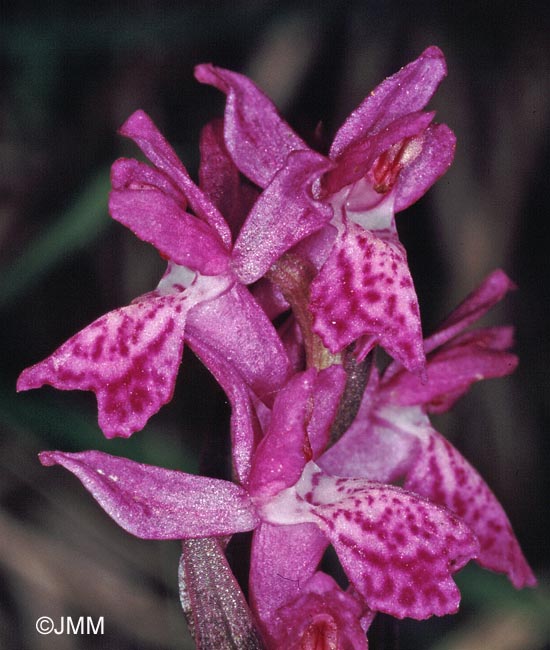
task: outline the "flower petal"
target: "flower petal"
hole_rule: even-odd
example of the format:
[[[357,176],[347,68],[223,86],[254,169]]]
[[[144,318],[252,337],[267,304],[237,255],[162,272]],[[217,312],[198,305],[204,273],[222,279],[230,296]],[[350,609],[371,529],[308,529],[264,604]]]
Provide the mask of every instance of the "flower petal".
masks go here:
[[[446,506],[467,523],[478,537],[480,544],[480,552],[477,561],[481,566],[507,574],[513,585],[517,588],[536,585],[536,580],[522,553],[505,512],[493,493],[478,473],[454,447],[430,426],[426,417],[426,425],[417,434],[422,444],[422,449],[417,455],[415,464],[409,472],[404,487],[425,496],[436,503]]]
[[[214,376],[225,392],[231,404],[231,436],[232,460],[236,478],[241,485],[246,485],[250,474],[252,454],[261,437],[261,427],[254,406],[251,391],[235,369],[219,351],[213,349],[201,339],[195,336],[187,330],[186,339],[190,347]]]
[[[330,157],[333,159],[340,155],[348,145],[370,133],[377,133],[393,121],[407,114],[423,109],[431,98],[439,84],[446,74],[446,66],[443,54],[437,47],[433,46],[426,49],[418,58],[378,85],[349,117],[338,131],[331,146]]]
[[[502,349],[502,345],[511,343],[511,328],[491,328],[468,332],[467,336],[457,337],[439,351],[433,353],[428,357],[426,377],[422,379],[405,371],[393,375],[389,381],[382,381],[380,396],[389,402],[405,406],[412,405],[422,405],[426,411],[440,413],[449,410],[459,398],[467,392],[473,383],[486,379],[506,376],[516,369],[518,362],[517,356]]]
[[[324,648],[334,650],[368,650],[366,631],[362,625],[363,619],[368,618],[369,622],[373,614],[367,610],[354,590],[343,591],[330,576],[319,571],[304,585],[301,595],[280,609],[280,618],[282,619],[281,634],[278,639],[278,647],[293,650]]]
[[[378,133],[353,141],[335,161],[337,163],[334,169],[328,172],[323,179],[323,188],[329,194],[333,194],[345,186],[353,184],[366,175],[374,164],[376,158],[396,144],[404,140],[416,136],[420,137],[433,119],[434,113],[415,112],[400,117],[388,125]],[[412,155],[417,155],[422,147],[408,147]],[[404,166],[409,164],[410,154],[403,161]]]
[[[316,369],[312,368],[295,376],[277,393],[268,430],[258,446],[250,479],[250,494],[263,497],[275,494],[297,482],[305,464],[313,457],[307,433],[307,427],[312,411],[317,373]]]
[[[269,638],[277,637],[280,633],[283,622],[278,612],[281,607],[300,596],[308,579],[314,574],[328,544],[325,536],[315,524],[309,523],[292,526],[278,526],[262,522],[254,532],[251,551],[251,560],[249,581],[250,587],[250,602],[262,625],[264,633]]]
[[[472,292],[447,318],[433,335],[425,340],[425,351],[428,353],[447,342],[467,327],[479,319],[505,296],[508,291],[516,288],[516,286],[501,269],[497,269],[486,277],[479,287]]]
[[[271,405],[275,394],[287,379],[290,372],[289,360],[275,329],[246,287],[236,283],[227,291],[213,300],[199,304],[190,312],[186,331],[192,341],[199,339],[231,364],[257,396]]]
[[[226,289],[227,280],[210,277],[203,277],[183,293],[161,296],[146,296],[130,305],[113,311],[101,317],[71,338],[45,360],[23,371],[18,380],[17,390],[27,390],[47,384],[63,390],[91,390],[97,394],[99,424],[106,437],[127,437],[144,427],[150,417],[171,399],[176,377],[182,356],[185,324],[189,310],[201,300],[208,300]]]
[[[239,171],[227,151],[223,138],[223,120],[213,120],[204,127],[201,133],[200,142],[201,157],[199,171],[200,187],[216,206],[231,228],[232,234],[236,237],[249,211],[257,197],[258,193],[252,185],[241,182]]]
[[[43,465],[60,464],[77,476],[103,509],[123,528],[132,534],[145,539],[186,539],[196,537],[217,536],[254,529],[258,523],[258,517],[246,491],[231,482],[191,475],[135,462],[96,451],[69,453],[53,451],[40,453],[40,459]]]
[[[229,246],[231,242],[231,234],[228,226],[216,207],[192,181],[187,171],[171,147],[146,113],[139,109],[129,117],[119,130],[121,134],[132,139],[155,166],[169,177],[175,185],[181,189],[197,216],[209,224],[218,235],[225,246]]]
[[[72,337],[45,360],[23,371],[18,380],[17,390],[27,390],[47,384],[63,390],[91,390],[97,394],[99,424],[107,438],[118,436],[127,437],[144,427],[150,417],[171,399],[177,373],[181,361],[186,314],[192,304],[184,294],[141,301],[106,314]]]
[[[262,193],[249,214],[235,244],[233,255],[235,272],[243,283],[248,284],[258,280],[283,253],[309,235],[320,229],[329,222],[332,216],[332,208],[328,205],[313,200],[310,189],[311,185],[331,164],[322,156],[311,151],[302,151],[291,154],[285,162],[284,166],[275,176],[272,182]]]
[[[395,212],[404,210],[423,196],[426,192],[447,170],[453,161],[456,144],[456,138],[453,132],[445,125],[439,125],[429,126],[422,136],[418,145],[421,149],[419,155],[411,161],[404,165],[399,174],[396,185]]]
[[[404,435],[400,417],[402,409],[395,407],[373,410],[377,393],[377,384],[371,380],[363,396],[360,407],[355,419],[344,435],[317,460],[317,464],[325,471],[334,475],[368,479],[372,481],[390,483],[402,477],[414,458],[419,443],[414,435]]]
[[[112,174],[113,189],[109,198],[109,210],[112,217],[130,229],[141,239],[153,244],[161,254],[177,263],[188,267],[207,275],[216,275],[227,271],[229,257],[227,251],[217,235],[206,223],[187,213],[175,199],[161,187],[145,185],[150,175],[142,169],[147,166],[131,161],[119,160],[113,165]]]
[[[451,512],[400,488],[358,479],[338,478],[324,474],[313,463],[309,463],[296,487],[296,494],[309,504],[310,511],[335,548],[342,565],[352,583],[362,596],[370,609],[387,613],[398,618],[410,617],[419,619],[456,612],[460,597],[459,590],[450,576],[478,554],[477,540],[467,526]]]
[[[339,236],[328,259],[311,286],[311,299],[309,307],[314,316],[314,330],[333,353],[337,352],[361,336],[368,335],[376,336],[381,346],[391,355],[411,371],[422,369],[424,362],[423,344],[418,303],[406,258],[406,252],[398,240],[387,241],[353,223],[348,223],[347,227]]]
[[[227,95],[227,100],[224,120],[226,145],[240,171],[262,188],[266,188],[275,175],[284,165],[288,155],[295,150],[310,150],[280,116],[272,102],[253,82],[243,75],[208,64],[200,64],[195,69],[195,75],[198,81],[214,86]]]

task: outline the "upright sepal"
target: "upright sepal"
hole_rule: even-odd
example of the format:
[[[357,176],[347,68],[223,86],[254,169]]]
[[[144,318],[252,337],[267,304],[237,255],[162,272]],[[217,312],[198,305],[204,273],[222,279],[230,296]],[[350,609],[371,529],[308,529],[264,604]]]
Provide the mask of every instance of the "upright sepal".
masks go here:
[[[240,170],[260,187],[265,188],[285,163],[287,157],[292,151],[309,149],[280,116],[270,99],[248,78],[240,74],[208,64],[200,64],[195,69],[195,76],[200,82],[212,85],[227,95],[224,124],[226,146]]]
[[[351,143],[363,137],[368,133],[377,133],[395,120],[407,114],[421,110],[425,107],[446,74],[446,66],[443,54],[439,48],[431,45],[418,58],[379,84],[347,119],[337,132],[331,147],[330,154],[331,158],[337,157]]]

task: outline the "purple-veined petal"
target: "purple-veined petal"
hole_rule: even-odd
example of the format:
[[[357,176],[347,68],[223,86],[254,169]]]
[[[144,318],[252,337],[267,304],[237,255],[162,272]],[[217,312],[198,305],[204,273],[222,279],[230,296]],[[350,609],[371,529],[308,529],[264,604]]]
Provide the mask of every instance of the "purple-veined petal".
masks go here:
[[[299,500],[305,516],[306,509],[330,540],[348,577],[371,610],[384,612],[399,618],[410,617],[419,619],[456,612],[460,598],[459,590],[450,576],[478,554],[478,543],[470,529],[451,512],[401,488],[359,479],[339,478],[325,474],[312,463],[308,463],[293,495],[287,490],[277,497],[296,501],[294,518],[298,518]]]
[[[97,394],[99,424],[106,437],[127,437],[144,427],[150,417],[171,399],[183,349],[185,324],[188,312],[198,302],[215,296],[226,288],[227,281],[204,277],[201,282],[197,282],[185,293],[156,297],[146,297],[130,305],[113,311],[101,317],[71,338],[45,360],[23,371],[18,380],[17,390],[27,390],[47,384],[63,390],[90,390]]]
[[[433,335],[425,339],[425,351],[428,353],[447,342],[467,327],[479,319],[505,296],[508,291],[516,288],[516,286],[501,269],[497,269],[486,277],[479,287],[475,290],[452,312]]]
[[[208,224],[185,212],[170,195],[156,188],[137,189],[128,187],[121,189],[112,189],[109,198],[109,210],[112,217],[130,229],[141,239],[153,244],[161,254],[178,264],[183,265],[207,275],[218,275],[227,271],[229,258],[228,253],[219,238]]]
[[[418,144],[421,149],[419,155],[403,166],[399,174],[396,184],[395,211],[399,212],[408,207],[422,197],[426,192],[447,170],[453,161],[456,144],[456,138],[453,132],[444,124],[427,127]]]
[[[201,133],[200,142],[201,157],[199,171],[200,187],[209,198],[216,206],[230,227],[235,239],[249,211],[257,197],[258,192],[252,185],[241,182],[239,171],[227,151],[223,138],[223,120],[213,120],[204,127]]]
[[[275,175],[284,165],[289,154],[296,150],[310,150],[280,116],[272,102],[253,82],[243,75],[208,64],[200,64],[195,69],[195,75],[198,81],[214,86],[227,95],[224,123],[225,127],[225,143],[240,171],[262,188],[266,188]]]
[[[216,207],[192,181],[187,171],[171,147],[146,113],[139,109],[129,117],[119,130],[122,135],[132,139],[155,166],[162,171],[181,189],[196,215],[210,225],[220,238],[224,245],[228,247],[231,243],[231,234],[227,224]]]
[[[217,536],[255,529],[259,522],[255,509],[246,491],[232,482],[192,475],[143,464],[96,451],[69,453],[52,451],[39,454],[42,464],[47,466],[59,464],[77,476],[99,504],[116,523],[135,536],[147,539],[186,539],[197,537]]]
[[[423,344],[418,303],[407,263],[405,250],[397,240],[386,241],[350,222],[339,236],[328,259],[311,286],[311,299],[309,307],[314,317],[314,330],[334,354],[361,336],[368,335],[376,336],[381,346],[392,356],[413,372],[424,366]]]
[[[428,48],[414,61],[402,68],[395,74],[386,79],[369,94],[356,110],[352,112],[335,136],[329,155],[333,159],[340,155],[348,145],[370,133],[376,134],[393,121],[407,114],[422,110],[431,98],[439,84],[446,74],[446,66],[443,54],[437,47],[433,46]]]
[[[195,340],[200,339],[233,366],[247,384],[259,398],[271,405],[275,394],[287,379],[290,373],[290,365],[287,355],[274,327],[245,286],[234,284],[229,290],[215,300],[197,305],[188,316],[187,333]]]
[[[272,182],[262,193],[249,214],[236,241],[233,253],[233,263],[234,269],[241,282],[248,284],[258,280],[282,254],[297,243],[321,228],[329,222],[333,214],[331,206],[313,200],[310,187],[313,182],[324,171],[330,167],[331,163],[321,155],[310,151],[301,151],[289,155],[284,166],[275,176]]]
[[[445,506],[457,514],[474,531],[480,542],[480,550],[477,562],[484,567],[507,574],[513,585],[517,588],[536,585],[536,580],[522,553],[509,521],[501,505],[480,475],[452,445],[433,429],[425,416],[425,426],[416,430],[422,445],[415,462],[406,479],[405,488],[425,496],[434,502]]]
[[[280,635],[283,622],[278,612],[280,608],[301,595],[307,581],[314,573],[328,544],[328,540],[315,524],[309,523],[292,526],[278,526],[262,522],[254,532],[252,541],[249,583],[251,605],[262,625],[265,635],[272,638]]]
[[[319,649],[342,650],[368,650],[366,631],[362,626],[362,619],[367,618],[372,619],[372,613],[367,610],[354,590],[343,591],[329,575],[319,571],[304,585],[301,595],[280,609],[280,617],[282,621],[282,633],[278,638],[278,647],[287,650],[315,650]]]

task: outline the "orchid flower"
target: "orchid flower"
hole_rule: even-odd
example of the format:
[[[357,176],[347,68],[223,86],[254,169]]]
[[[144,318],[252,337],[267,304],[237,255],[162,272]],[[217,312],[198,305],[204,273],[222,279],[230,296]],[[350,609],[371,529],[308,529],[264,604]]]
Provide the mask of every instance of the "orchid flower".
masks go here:
[[[46,465],[60,464],[77,476],[107,513],[126,530],[140,537],[158,539],[182,539],[228,535],[236,532],[254,530],[253,548],[263,544],[273,530],[282,545],[270,551],[289,556],[286,535],[314,533],[317,540],[312,549],[304,549],[294,558],[305,567],[293,578],[314,573],[319,554],[327,543],[332,544],[353,587],[368,610],[386,612],[394,616],[421,618],[455,612],[459,601],[459,591],[450,576],[478,553],[478,543],[470,529],[456,515],[418,495],[400,488],[359,478],[340,478],[324,472],[311,459],[313,451],[309,441],[308,422],[316,421],[319,428],[313,437],[325,437],[323,421],[328,422],[338,400],[315,399],[318,394],[325,394],[327,379],[336,379],[342,369],[332,367],[318,373],[314,368],[297,375],[278,393],[268,429],[256,451],[249,479],[246,485],[148,466],[94,451],[77,453],[43,452],[40,460]],[[273,575],[273,567],[262,562],[262,551],[256,547],[251,560],[251,591],[258,576]],[[259,594],[257,589],[251,599],[257,603]]]
[[[399,241],[393,214],[404,209],[420,198],[447,169],[454,155],[455,137],[446,125],[431,125],[435,113],[422,111],[446,73],[444,57],[437,47],[429,47],[420,57],[380,84],[349,117],[337,132],[327,158],[313,152],[280,117],[270,100],[245,76],[207,64],[198,66],[195,73],[199,81],[211,84],[227,94],[224,128],[226,146],[238,168],[264,191],[245,223],[235,244],[235,260],[246,259],[251,248],[258,250],[255,265],[236,271],[247,283],[261,277],[281,254],[299,242],[301,253],[314,257],[320,272],[311,287],[310,309],[314,317],[314,328],[332,354],[358,340],[357,353],[363,358],[377,342],[410,371],[422,370],[425,361],[418,304],[404,249]]]
[[[431,426],[427,413],[446,411],[477,381],[487,378],[504,376],[516,369],[517,357],[508,351],[512,344],[513,329],[506,327],[485,328],[464,332],[465,328],[477,320],[504,296],[514,285],[502,271],[497,270],[488,276],[480,286],[452,313],[439,330],[425,341],[427,357],[427,381],[423,382],[397,363],[390,365],[380,380],[375,373],[365,394],[356,420],[342,438],[317,461],[325,471],[336,471],[377,481],[388,482],[404,478],[404,487],[454,511],[474,532],[481,544],[477,562],[482,566],[507,575],[516,588],[535,585],[536,580],[522,553],[504,510],[481,476],[453,446]]]
[[[185,341],[204,350],[215,350],[217,354],[208,356],[213,374],[228,372],[217,366],[229,363],[234,371],[235,381],[244,381],[256,395],[268,401],[288,377],[289,363],[282,344],[268,318],[232,270],[231,231],[215,203],[222,191],[220,170],[225,168],[227,180],[222,186],[236,191],[228,162],[218,155],[218,166],[213,166],[211,154],[201,167],[201,177],[214,199],[195,185],[172,149],[145,113],[137,110],[120,129],[121,134],[133,139],[152,163],[153,168],[135,160],[119,159],[112,167],[112,189],[109,206],[112,217],[132,230],[138,237],[152,244],[169,260],[167,271],[155,291],[134,300],[132,304],[104,315],[70,339],[45,360],[25,370],[18,380],[18,391],[49,384],[61,389],[93,390],[97,397],[100,426],[107,437],[120,436],[127,437],[144,426],[149,418],[171,399]],[[212,154],[216,145],[215,131],[203,137],[203,153]],[[233,212],[247,203],[243,202],[234,201]],[[214,175],[218,184],[218,192],[213,191]]]
[[[278,647],[290,650],[315,650],[319,648],[332,648],[336,650],[345,650],[351,648],[355,650],[367,650],[366,633],[374,616],[363,604],[353,588],[343,591],[329,575],[319,571],[303,585],[300,596],[280,609],[280,629],[277,639]]]

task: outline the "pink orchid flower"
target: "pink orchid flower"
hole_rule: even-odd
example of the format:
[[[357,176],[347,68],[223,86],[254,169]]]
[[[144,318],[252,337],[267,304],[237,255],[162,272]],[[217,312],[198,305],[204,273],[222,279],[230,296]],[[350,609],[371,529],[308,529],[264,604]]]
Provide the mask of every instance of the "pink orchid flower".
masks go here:
[[[434,112],[422,112],[446,73],[444,57],[437,47],[429,47],[420,57],[380,84],[347,119],[336,134],[327,158],[314,152],[282,120],[270,100],[245,76],[207,64],[196,67],[198,80],[213,85],[227,94],[224,128],[226,146],[239,170],[264,190],[234,244],[236,271],[246,283],[260,278],[284,252],[302,241],[300,252],[313,258],[320,270],[311,287],[310,309],[314,316],[314,329],[333,354],[356,340],[360,356],[365,356],[377,342],[412,372],[423,368],[425,361],[418,303],[404,250],[396,232],[394,215],[419,199],[448,168],[454,155],[455,137],[446,125],[432,125]],[[244,264],[251,248],[258,251],[255,265]]]
[[[245,485],[148,466],[94,451],[77,453],[43,452],[40,457],[44,465],[60,464],[77,476],[102,507],[124,529],[142,538],[183,539],[228,535],[238,532],[254,530],[250,577],[252,607],[263,622],[269,622],[273,612],[290,603],[302,592],[289,592],[289,574],[303,586],[313,575],[326,544],[331,543],[352,585],[366,608],[400,617],[422,618],[456,612],[460,594],[451,576],[479,552],[475,535],[455,514],[408,490],[360,478],[341,478],[325,472],[311,460],[319,440],[326,437],[343,385],[340,368],[332,367],[320,372],[312,369],[294,376],[277,395],[268,428],[254,455],[251,472]],[[287,569],[298,569],[294,574],[281,573],[281,563],[272,563],[274,555],[281,557]],[[327,400],[326,385],[336,382],[341,389]],[[267,584],[274,588],[268,596],[265,590]]]
[[[445,412],[476,382],[486,378],[501,377],[513,372],[517,365],[517,357],[508,351],[512,344],[513,330],[508,327],[485,328],[464,332],[465,328],[480,318],[514,286],[502,271],[498,270],[488,276],[480,286],[451,314],[438,331],[424,342],[427,355],[427,381],[423,382],[396,362],[390,365],[380,380],[374,372],[355,421],[341,439],[317,461],[325,471],[335,471],[376,481],[389,482],[404,478],[404,488],[424,496],[456,513],[475,533],[480,543],[480,552],[476,561],[483,567],[506,574],[516,588],[535,585],[536,580],[522,553],[504,510],[481,476],[453,446],[431,426],[427,412]]]
[[[120,159],[113,164],[109,206],[112,217],[128,227],[140,238],[151,243],[169,260],[168,269],[155,291],[103,316],[70,339],[45,360],[25,370],[18,380],[18,390],[26,390],[48,384],[64,390],[93,390],[97,397],[100,426],[107,437],[120,436],[127,437],[144,426],[150,417],[171,399],[185,341],[200,349],[213,374],[222,376],[232,373],[224,385],[236,400],[239,382],[243,382],[258,396],[268,401],[289,376],[289,363],[281,342],[266,315],[232,270],[231,231],[217,206],[225,190],[234,197],[232,221],[238,218],[251,199],[238,194],[236,172],[226,153],[225,159],[214,127],[203,135],[201,177],[212,198],[193,183],[182,163],[147,115],[137,110],[119,131],[135,141],[152,163],[152,168],[135,160]],[[247,265],[240,255],[241,265]]]

